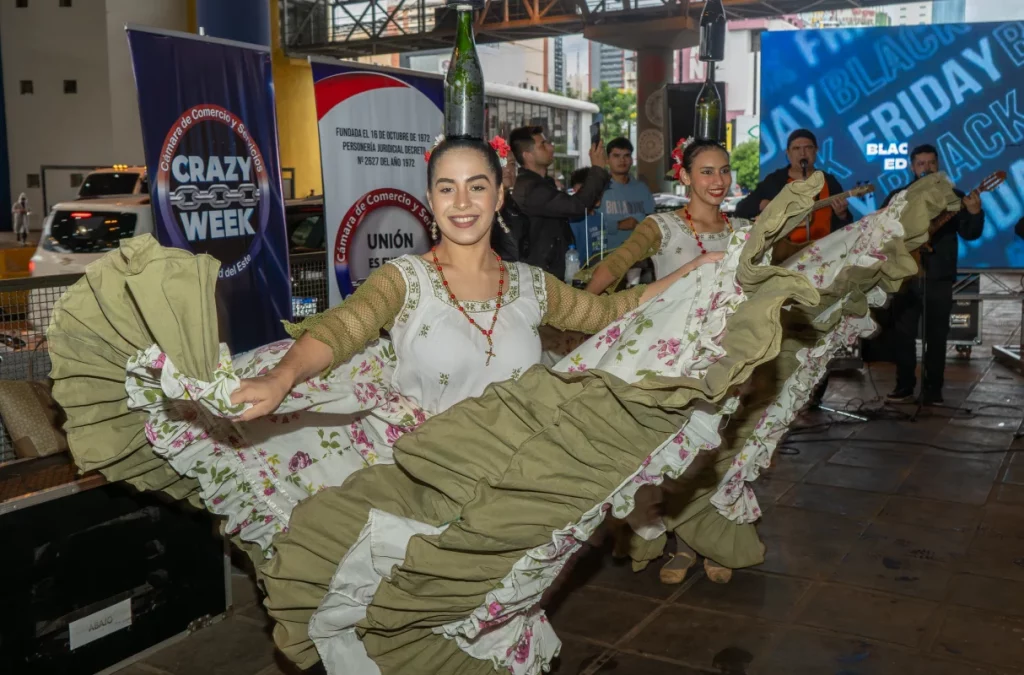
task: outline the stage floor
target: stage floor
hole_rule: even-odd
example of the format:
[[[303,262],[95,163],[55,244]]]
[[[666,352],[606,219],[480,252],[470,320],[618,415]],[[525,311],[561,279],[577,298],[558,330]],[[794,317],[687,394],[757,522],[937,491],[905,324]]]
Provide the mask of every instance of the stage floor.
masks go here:
[[[730,584],[718,587],[697,572],[681,586],[667,587],[658,582],[658,561],[639,575],[601,553],[591,553],[575,567],[569,591],[549,614],[564,644],[558,675],[594,674],[645,675],[714,673],[734,675],[995,675],[1024,674],[1024,441],[1012,439],[1024,415],[1024,377],[992,362],[989,345],[1008,342],[1020,319],[1019,304],[985,303],[985,347],[975,349],[973,360],[948,362],[946,403],[970,408],[973,415],[932,408],[916,422],[892,420],[848,424],[840,422],[792,437],[786,443],[793,453],[780,456],[756,487],[765,513],[759,529],[769,551],[764,565],[737,573]],[[276,661],[265,616],[247,576],[235,576],[237,610],[232,616],[121,671],[121,675],[268,675],[298,672]],[[871,401],[893,389],[892,367],[879,365],[861,373],[834,377],[826,399],[835,407],[879,406]],[[827,424],[829,416],[807,415],[801,425]],[[913,412],[913,406],[899,406],[891,412]]]

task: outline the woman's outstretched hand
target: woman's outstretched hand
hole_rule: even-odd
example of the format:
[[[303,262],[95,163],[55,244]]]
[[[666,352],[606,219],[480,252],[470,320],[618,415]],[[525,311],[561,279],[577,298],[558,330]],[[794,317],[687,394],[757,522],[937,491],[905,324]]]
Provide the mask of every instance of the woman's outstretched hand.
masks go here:
[[[292,388],[292,380],[285,374],[275,370],[264,376],[256,378],[242,380],[239,387],[231,396],[232,405],[249,404],[253,406],[238,417],[238,421],[250,421],[272,413],[279,407]]]
[[[716,263],[724,259],[726,253],[716,251],[714,252],[704,253],[694,260],[694,268],[696,268],[706,264],[711,264]]]

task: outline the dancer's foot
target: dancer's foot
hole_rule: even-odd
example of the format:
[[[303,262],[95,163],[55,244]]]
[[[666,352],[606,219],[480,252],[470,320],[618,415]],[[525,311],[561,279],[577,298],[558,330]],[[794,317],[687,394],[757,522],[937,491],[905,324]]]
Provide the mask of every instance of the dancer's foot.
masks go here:
[[[674,585],[681,584],[685,579],[689,570],[696,562],[696,555],[691,552],[684,551],[676,553],[669,553],[670,560],[662,566],[659,572],[659,577],[661,582],[668,585]]]
[[[731,579],[733,574],[733,570],[727,567],[722,566],[708,558],[705,558],[704,563],[705,572],[709,580],[717,584],[727,584]]]

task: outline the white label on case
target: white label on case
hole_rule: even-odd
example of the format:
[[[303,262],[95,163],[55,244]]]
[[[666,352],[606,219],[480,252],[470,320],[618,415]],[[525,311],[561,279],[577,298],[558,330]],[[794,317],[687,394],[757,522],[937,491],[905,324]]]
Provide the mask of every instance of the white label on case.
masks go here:
[[[131,599],[126,599],[92,614],[72,622],[69,625],[70,641],[70,650],[74,650],[85,645],[130,626],[132,622]]]

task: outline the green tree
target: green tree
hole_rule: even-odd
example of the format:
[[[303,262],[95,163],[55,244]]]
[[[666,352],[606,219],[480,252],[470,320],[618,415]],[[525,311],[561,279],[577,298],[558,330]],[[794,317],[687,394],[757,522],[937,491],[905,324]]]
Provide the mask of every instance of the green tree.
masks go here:
[[[731,165],[736,174],[737,183],[742,187],[752,190],[756,187],[759,175],[759,143],[755,140],[748,140],[734,147],[730,159]]]
[[[636,93],[630,90],[613,88],[606,82],[602,82],[600,88],[592,91],[588,100],[597,105],[604,118],[602,125],[602,136],[606,141],[618,137],[628,137],[631,125],[635,124],[636,117],[637,101]]]

